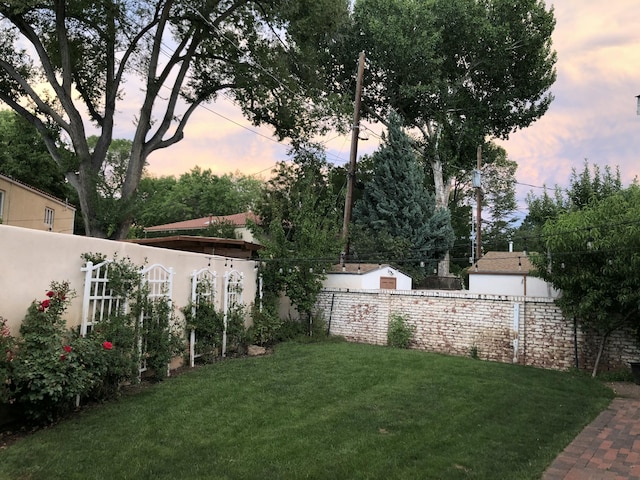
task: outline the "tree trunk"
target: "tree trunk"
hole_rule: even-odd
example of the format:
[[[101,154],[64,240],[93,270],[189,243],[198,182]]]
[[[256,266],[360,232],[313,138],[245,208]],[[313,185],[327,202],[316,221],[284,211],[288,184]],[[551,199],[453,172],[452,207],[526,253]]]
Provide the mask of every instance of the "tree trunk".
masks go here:
[[[449,180],[445,181],[442,162],[438,154],[436,154],[433,159],[430,160],[430,165],[432,170],[435,190],[435,199],[436,209],[442,208],[447,209],[448,207],[448,201],[451,185]],[[450,256],[448,252],[445,256],[438,264],[438,277],[446,277],[450,276]]]
[[[594,365],[592,372],[592,378],[596,377],[599,365],[604,349],[607,340],[610,333],[611,332],[606,332],[602,337]]]

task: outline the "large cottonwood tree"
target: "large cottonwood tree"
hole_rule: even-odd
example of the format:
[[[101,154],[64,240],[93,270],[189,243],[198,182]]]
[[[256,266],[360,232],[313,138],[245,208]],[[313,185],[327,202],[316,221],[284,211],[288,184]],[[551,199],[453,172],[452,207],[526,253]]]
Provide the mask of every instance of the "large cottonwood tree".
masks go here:
[[[98,203],[96,183],[113,137],[117,112],[136,101],[135,114],[128,120],[133,126],[131,153],[119,198],[124,203],[133,201],[147,157],[154,151],[171,146],[183,138],[185,126],[198,106],[226,93],[238,103],[247,117],[255,124],[273,124],[278,137],[298,136],[318,125],[317,118],[323,116],[327,98],[319,88],[326,63],[322,57],[336,27],[347,15],[348,2],[344,0],[217,0],[96,1],[76,0],[42,2],[30,0],[0,0],[0,99],[39,130],[52,157],[62,168],[69,183],[77,190],[86,233],[92,236],[123,238],[131,225],[130,209],[125,208],[110,236],[95,207]],[[89,127],[98,128],[97,142],[91,147],[87,142]],[[61,132],[68,144],[63,146],[51,132]],[[70,159],[63,154],[63,147],[71,149],[75,155]]]
[[[549,90],[556,77],[555,67],[556,55],[551,46],[551,37],[555,24],[553,9],[546,7],[542,0],[445,0],[356,0],[349,29],[333,49],[340,65],[357,56],[358,51],[366,51],[367,68],[364,74],[363,115],[383,122],[391,108],[402,117],[407,128],[415,134],[414,143],[430,172],[438,207],[447,208],[452,177],[476,167],[476,146],[484,144],[487,137],[506,138],[515,130],[528,126],[546,112],[552,100]],[[352,71],[347,68],[335,68],[337,83],[347,90],[352,89]]]

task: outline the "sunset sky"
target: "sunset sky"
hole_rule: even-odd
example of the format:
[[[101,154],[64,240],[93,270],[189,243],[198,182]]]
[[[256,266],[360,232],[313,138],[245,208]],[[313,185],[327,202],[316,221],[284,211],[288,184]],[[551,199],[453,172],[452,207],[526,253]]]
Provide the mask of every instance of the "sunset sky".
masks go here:
[[[640,94],[640,7],[636,0],[558,0],[554,6],[557,23],[552,42],[558,56],[557,80],[552,89],[555,99],[546,115],[531,126],[512,135],[509,140],[499,142],[519,165],[516,176],[518,181],[517,198],[521,205],[529,189],[541,194],[540,186],[567,185],[572,166],[581,171],[585,159],[601,166],[619,166],[624,184],[630,183],[640,172],[637,160],[640,156],[640,116],[636,115],[636,95]],[[286,159],[287,145],[276,142],[268,128],[255,129],[230,102],[221,101],[199,109],[186,130],[185,140],[176,145],[151,155],[148,170],[155,175],[178,175],[198,166],[211,169],[217,175],[236,171],[265,177],[277,161]],[[328,161],[340,165],[349,161],[350,136],[334,138],[328,136]],[[359,154],[372,152],[378,145],[377,137],[371,135],[370,140],[359,144]],[[381,126],[370,126],[377,135],[381,134]]]

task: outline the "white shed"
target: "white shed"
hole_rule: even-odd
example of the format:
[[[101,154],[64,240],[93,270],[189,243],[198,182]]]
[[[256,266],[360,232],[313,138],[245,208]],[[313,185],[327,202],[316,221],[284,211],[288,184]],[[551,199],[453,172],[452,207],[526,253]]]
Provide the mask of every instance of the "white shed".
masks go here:
[[[361,289],[378,290],[376,289],[412,290],[412,278],[387,264],[367,264],[349,263],[343,265],[339,264],[333,266],[331,271],[327,272],[324,284],[325,288]]]
[[[519,252],[488,252],[469,269],[469,292],[476,293],[517,296],[547,297],[556,298],[560,293],[542,279],[531,275],[533,268],[526,254]]]

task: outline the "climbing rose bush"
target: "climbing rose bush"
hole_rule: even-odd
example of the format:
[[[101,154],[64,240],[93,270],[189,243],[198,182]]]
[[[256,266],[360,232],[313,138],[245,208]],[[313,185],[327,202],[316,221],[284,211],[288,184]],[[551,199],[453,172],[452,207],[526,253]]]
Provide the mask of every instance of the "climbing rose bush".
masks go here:
[[[109,370],[110,356],[113,345],[108,340],[80,337],[77,332],[68,330],[63,315],[75,295],[68,282],[52,282],[43,299],[32,302],[21,325],[19,338],[12,341],[10,352],[12,357],[4,375],[4,401],[14,404],[25,418],[37,423],[50,422],[60,415],[73,408],[79,397],[90,395],[102,382]]]

